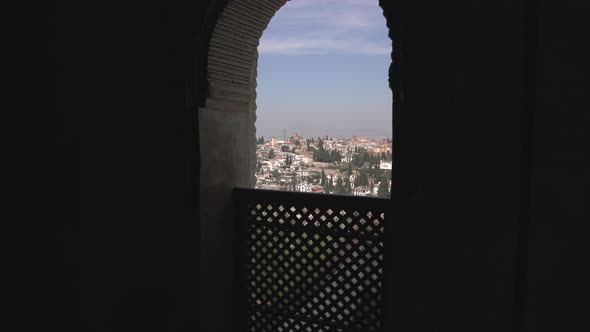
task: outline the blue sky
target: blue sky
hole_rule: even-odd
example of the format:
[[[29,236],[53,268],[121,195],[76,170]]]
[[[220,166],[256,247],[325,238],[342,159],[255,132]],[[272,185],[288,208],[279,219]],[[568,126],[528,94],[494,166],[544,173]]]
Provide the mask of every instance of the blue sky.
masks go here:
[[[257,136],[268,138],[272,136],[282,137],[286,127],[288,137],[296,132],[305,136],[391,136],[392,113],[391,108],[392,95],[388,85],[387,73],[391,60],[391,41],[388,37],[386,23],[377,0],[292,0],[279,10],[265,31],[259,46],[257,101]]]

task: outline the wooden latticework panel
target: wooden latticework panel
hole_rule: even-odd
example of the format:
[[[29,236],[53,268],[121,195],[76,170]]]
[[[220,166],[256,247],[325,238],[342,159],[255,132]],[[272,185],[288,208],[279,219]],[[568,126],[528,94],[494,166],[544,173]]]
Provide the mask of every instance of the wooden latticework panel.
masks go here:
[[[248,308],[241,312],[247,316],[247,331],[379,331],[381,326],[382,306],[383,237],[385,211],[388,200],[340,196],[263,191],[257,190],[240,190],[239,195],[238,223],[239,235],[248,238],[243,242],[240,265],[244,297],[243,304]]]

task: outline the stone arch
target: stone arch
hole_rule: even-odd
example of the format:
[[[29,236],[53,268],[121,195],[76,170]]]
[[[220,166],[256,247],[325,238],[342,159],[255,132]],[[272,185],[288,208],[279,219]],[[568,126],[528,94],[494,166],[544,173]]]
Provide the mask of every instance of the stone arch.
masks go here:
[[[218,152],[224,147],[228,149],[229,145],[218,146],[215,155],[221,158],[217,162],[233,163],[236,167],[223,173],[238,186],[253,187],[255,180],[254,176],[255,158],[256,83],[258,50],[258,45],[264,31],[271,19],[288,0],[230,0],[219,16],[212,34],[209,47],[207,69],[208,90],[205,101],[205,105],[200,113],[209,113],[210,117],[203,119],[206,127],[213,117],[225,122],[225,127],[233,127],[234,132],[240,132],[240,137],[234,137],[235,144],[231,144],[231,151],[227,151],[225,157]],[[209,165],[214,172],[219,171],[219,167]],[[231,139],[232,133],[226,133],[225,137]],[[215,137],[219,140],[223,137]],[[220,124],[224,129],[224,124]]]
[[[227,4],[221,12],[211,33],[207,63],[207,73],[208,89],[204,102],[199,110],[199,126],[201,161],[200,175],[201,265],[201,298],[203,302],[201,314],[217,324],[209,330],[232,331],[232,319],[227,319],[227,313],[233,310],[232,289],[226,286],[233,282],[233,225],[231,195],[234,187],[253,187],[255,183],[256,143],[255,123],[256,117],[256,84],[258,53],[258,45],[263,33],[273,16],[289,0],[227,0]],[[390,37],[394,41],[393,45],[401,45],[393,38],[400,35],[396,20],[392,20],[398,0],[373,0],[383,9]],[[393,90],[394,100],[400,100],[400,62],[395,60],[390,68],[390,86]],[[393,47],[392,58],[399,59],[400,50]]]
[[[207,61],[207,71],[208,89],[203,107],[200,111],[201,116],[202,142],[210,144],[201,147],[203,155],[201,174],[205,184],[222,173],[225,180],[232,182],[233,186],[253,187],[255,183],[254,171],[256,160],[255,154],[256,122],[256,83],[259,40],[273,16],[289,0],[228,0],[217,20],[211,35]],[[394,40],[395,30],[389,17],[392,16],[388,10],[395,6],[396,0],[374,0],[375,4],[383,8],[390,38]],[[395,96],[399,91],[399,80],[390,80],[390,86],[394,93],[394,100],[400,100]],[[396,70],[393,63],[390,72],[390,78]],[[397,52],[392,51],[392,58]]]

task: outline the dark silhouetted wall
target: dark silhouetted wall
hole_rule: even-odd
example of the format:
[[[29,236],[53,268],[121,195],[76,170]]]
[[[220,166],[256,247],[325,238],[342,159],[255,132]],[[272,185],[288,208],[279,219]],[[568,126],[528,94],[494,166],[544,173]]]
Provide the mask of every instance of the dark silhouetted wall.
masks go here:
[[[530,168],[525,167],[527,125],[524,114],[527,88],[526,9],[522,1],[383,1],[385,8],[399,11],[400,52],[403,103],[394,104],[395,165],[393,190],[396,200],[388,258],[389,324],[405,331],[511,331],[515,312],[524,313],[527,331],[590,331],[586,263],[589,247],[583,227],[589,218],[587,204],[588,191],[587,130],[588,53],[584,51],[586,24],[582,6],[573,2],[540,0],[537,86]],[[199,234],[199,169],[197,108],[206,96],[207,44],[224,0],[110,2],[84,1],[74,44],[76,49],[76,66],[81,78],[66,85],[80,97],[80,222],[75,228],[49,234],[71,238],[53,256],[40,254],[26,272],[43,273],[45,264],[61,263],[73,275],[50,280],[63,282],[63,292],[50,289],[50,300],[33,302],[47,316],[54,331],[77,325],[79,331],[197,331],[231,331],[235,313],[210,309],[225,306],[199,277],[199,238],[208,235]],[[515,307],[519,235],[518,226],[523,218],[531,220],[524,306]],[[523,195],[523,178],[531,174],[530,195]],[[32,329],[46,330],[31,318]],[[44,244],[43,234],[33,240]],[[28,307],[23,299],[18,305]]]

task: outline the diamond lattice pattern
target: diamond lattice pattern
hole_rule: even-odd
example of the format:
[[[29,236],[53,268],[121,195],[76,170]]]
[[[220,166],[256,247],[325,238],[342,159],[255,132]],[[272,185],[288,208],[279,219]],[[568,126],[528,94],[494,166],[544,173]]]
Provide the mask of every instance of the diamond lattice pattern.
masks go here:
[[[249,326],[251,331],[380,331],[382,296],[382,261],[384,212],[374,208],[370,209],[344,208],[324,209],[302,206],[283,205],[275,203],[254,203],[249,206],[250,215],[248,229],[248,261]]]

